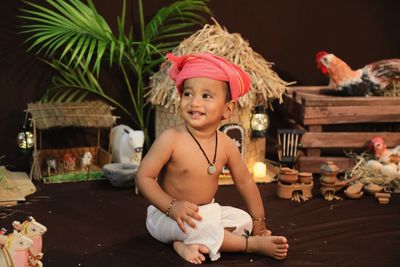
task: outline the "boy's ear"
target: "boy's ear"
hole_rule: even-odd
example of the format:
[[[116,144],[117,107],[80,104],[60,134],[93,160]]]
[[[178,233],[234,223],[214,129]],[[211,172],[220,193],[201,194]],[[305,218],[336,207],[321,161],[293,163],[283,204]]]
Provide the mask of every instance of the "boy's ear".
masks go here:
[[[229,102],[225,104],[225,109],[223,115],[223,119],[228,119],[235,108],[236,106],[236,102],[232,100],[230,101]]]

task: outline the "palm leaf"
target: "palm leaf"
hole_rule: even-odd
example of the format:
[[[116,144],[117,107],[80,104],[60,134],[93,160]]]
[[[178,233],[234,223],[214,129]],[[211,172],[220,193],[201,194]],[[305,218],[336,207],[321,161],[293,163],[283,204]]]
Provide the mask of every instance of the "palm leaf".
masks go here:
[[[123,0],[121,14],[118,18],[118,35],[114,34],[105,20],[97,11],[92,0],[87,0],[87,5],[80,0],[46,0],[47,6],[26,1],[27,8],[22,9],[20,17],[27,21],[27,25],[23,25],[21,33],[27,36],[25,41],[30,43],[29,50],[36,50],[36,53],[43,53],[49,59],[48,64],[58,71],[58,75],[52,80],[52,84],[46,92],[43,101],[60,101],[64,102],[81,101],[90,94],[94,94],[107,100],[130,116],[135,124],[147,134],[146,129],[150,121],[149,113],[152,107],[144,100],[148,89],[146,84],[149,77],[164,59],[164,53],[173,50],[179,43],[181,39],[192,33],[195,26],[200,25],[206,22],[200,13],[211,14],[206,4],[207,0],[180,0],[160,9],[146,25],[145,21],[142,0],[138,0],[139,4],[140,35],[135,39],[132,28],[126,34],[126,0]],[[110,68],[116,62],[121,71],[131,102],[131,106],[127,108],[107,94],[101,86],[98,79],[102,63],[108,60]],[[145,143],[150,144],[147,137]]]
[[[32,34],[28,40],[35,39],[29,49],[40,47],[37,52],[38,54],[43,49],[47,48],[46,54],[53,56],[57,56],[57,60],[62,60],[64,56],[72,50],[72,58],[76,56],[80,59],[85,59],[86,65],[86,70],[92,60],[94,61],[93,69],[98,73],[104,52],[115,40],[109,26],[103,18],[97,13],[92,3],[88,6],[77,0],[60,1],[50,0],[46,0],[54,9],[54,10],[26,1],[27,4],[33,8],[33,10],[27,9],[21,9],[24,15],[20,17],[32,22],[28,27],[22,26],[26,29],[22,33]],[[74,60],[70,59],[68,65]],[[94,53],[95,50],[100,53]],[[79,61],[75,61],[77,65]]]

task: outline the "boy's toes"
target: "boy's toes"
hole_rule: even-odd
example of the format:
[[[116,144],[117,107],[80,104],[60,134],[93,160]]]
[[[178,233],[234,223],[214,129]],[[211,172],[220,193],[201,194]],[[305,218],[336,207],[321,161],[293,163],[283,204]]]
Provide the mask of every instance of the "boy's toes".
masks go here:
[[[286,238],[282,236],[278,236],[276,240],[275,241],[276,244],[287,244],[287,240]]]
[[[199,251],[204,254],[205,254],[209,253],[209,249],[205,246],[201,245],[199,247]]]

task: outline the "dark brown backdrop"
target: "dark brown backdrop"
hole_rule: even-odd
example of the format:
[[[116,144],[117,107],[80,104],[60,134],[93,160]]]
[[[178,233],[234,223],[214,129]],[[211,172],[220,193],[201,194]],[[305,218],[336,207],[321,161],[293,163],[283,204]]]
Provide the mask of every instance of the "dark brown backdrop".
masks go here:
[[[398,15],[400,10],[400,2],[396,0],[344,0],[330,1],[308,0],[299,1],[285,0],[211,0],[209,4],[214,13],[214,17],[231,32],[237,32],[250,42],[253,49],[263,55],[267,60],[275,63],[274,68],[282,78],[288,81],[296,81],[301,85],[321,85],[327,83],[327,79],[315,69],[314,54],[321,49],[335,53],[346,61],[354,68],[358,68],[370,62],[385,58],[400,57],[400,40]],[[17,17],[18,11],[23,5],[21,0],[2,0],[0,4],[0,96],[1,102],[0,125],[0,154],[6,157],[0,161],[12,170],[27,170],[28,161],[16,152],[16,136],[24,117],[23,111],[28,102],[37,101],[44,91],[46,85],[51,77],[51,70],[47,67],[32,53],[25,53],[27,46],[23,44],[23,37],[17,34],[20,21]],[[116,16],[120,14],[121,1],[109,0],[96,0],[96,5],[112,27],[116,28]],[[171,2],[166,0],[145,0],[144,4],[146,16],[150,16],[159,8]],[[132,0],[128,3],[131,8],[129,19],[135,21],[137,0]],[[123,92],[116,89],[114,94],[123,98]],[[131,123],[123,117],[121,123]],[[279,120],[279,115],[275,113],[275,119]]]

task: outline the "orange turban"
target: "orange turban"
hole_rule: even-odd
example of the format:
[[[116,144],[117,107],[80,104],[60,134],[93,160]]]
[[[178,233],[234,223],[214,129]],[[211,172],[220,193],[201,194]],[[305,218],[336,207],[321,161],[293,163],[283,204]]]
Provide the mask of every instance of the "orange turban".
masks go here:
[[[232,100],[236,101],[241,96],[242,96],[248,92],[250,88],[250,76],[238,66],[228,61],[221,57],[205,52],[201,53],[189,54],[181,56],[176,56],[170,53],[166,54],[166,58],[172,62],[172,66],[169,72],[169,76],[175,81],[178,92],[182,95],[182,86],[185,79],[197,77],[203,77],[216,80],[227,81],[229,84]]]

